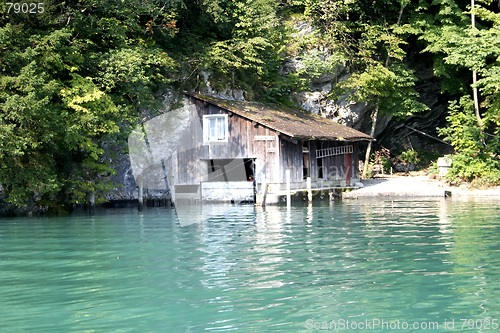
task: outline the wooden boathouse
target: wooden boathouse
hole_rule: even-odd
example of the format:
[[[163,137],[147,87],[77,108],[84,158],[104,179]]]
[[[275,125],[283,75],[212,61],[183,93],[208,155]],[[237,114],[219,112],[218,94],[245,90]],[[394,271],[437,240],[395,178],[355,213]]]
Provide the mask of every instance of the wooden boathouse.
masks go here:
[[[312,189],[323,189],[353,187],[359,182],[359,141],[374,140],[368,135],[330,120],[299,109],[275,105],[267,105],[251,102],[229,100],[193,93],[186,93],[193,108],[190,114],[200,126],[193,126],[183,134],[178,148],[168,168],[168,173],[172,175],[169,186],[174,199],[192,199],[204,201],[255,201],[254,190],[262,192],[262,184],[266,184],[268,203],[277,202],[279,195],[284,193],[288,169],[291,191],[306,189],[306,181],[309,177]]]

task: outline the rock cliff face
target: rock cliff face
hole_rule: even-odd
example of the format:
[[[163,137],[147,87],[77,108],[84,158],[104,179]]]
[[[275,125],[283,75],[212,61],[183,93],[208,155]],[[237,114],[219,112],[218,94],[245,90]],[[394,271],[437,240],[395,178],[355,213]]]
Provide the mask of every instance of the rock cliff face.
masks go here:
[[[163,113],[155,116],[147,115],[148,120],[139,125],[130,135],[128,141],[128,154],[122,155],[115,161],[116,176],[111,180],[120,185],[104,196],[108,200],[130,200],[138,198],[137,180],[140,176],[144,179],[145,199],[164,199],[169,197],[169,190],[165,182],[163,166],[167,161],[161,159],[167,156],[171,156],[178,145],[178,141],[190,123],[189,108],[178,106],[187,104],[187,99],[177,95],[170,91],[163,96]]]
[[[5,216],[14,216],[18,215],[25,216],[30,216],[45,213],[48,209],[48,207],[40,207],[37,203],[38,198],[31,198],[26,204],[26,205],[21,207],[12,205],[8,203],[3,201],[4,196],[0,189],[0,217]]]
[[[414,64],[415,73],[418,79],[415,87],[420,96],[420,101],[429,107],[430,110],[402,119],[391,119],[377,138],[378,143],[388,148],[393,152],[412,148],[416,149],[431,150],[435,150],[443,152],[451,152],[451,146],[439,141],[436,129],[437,128],[446,126],[446,118],[448,103],[450,96],[441,93],[441,84],[440,79],[435,77],[431,67],[424,67],[417,63]],[[425,133],[435,138],[434,139],[419,132]]]
[[[311,112],[333,120],[337,122],[365,133],[369,133],[371,128],[371,115],[374,107],[368,103],[359,103],[348,101],[348,95],[344,95],[340,99],[335,101],[329,98],[333,85],[339,80],[345,79],[342,77],[339,78],[333,75],[324,75],[319,78],[313,80],[310,89],[296,94],[296,99],[300,107]],[[377,137],[385,128],[390,119],[389,117],[381,116],[378,121],[375,133]],[[345,76],[349,74],[343,73]]]

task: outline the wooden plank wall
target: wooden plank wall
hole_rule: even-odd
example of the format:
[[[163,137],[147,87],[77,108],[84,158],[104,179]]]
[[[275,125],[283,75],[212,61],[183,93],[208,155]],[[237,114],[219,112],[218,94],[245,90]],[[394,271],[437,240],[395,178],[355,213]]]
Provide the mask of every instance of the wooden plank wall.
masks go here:
[[[359,144],[358,142],[354,142],[352,143],[353,147],[353,151],[351,159],[352,167],[352,171],[351,176],[352,174],[352,179],[359,180],[360,176],[359,169]]]
[[[291,182],[299,182],[303,181],[303,168],[302,170],[303,162],[302,143],[300,140],[296,145],[290,141],[280,137],[280,148],[281,176],[281,182],[286,182],[286,170],[290,168],[291,176]]]
[[[278,137],[276,132],[221,108],[191,97],[191,101],[194,105],[192,118],[200,123],[192,126],[184,133],[177,155],[177,159],[168,172],[176,174],[175,184],[200,184],[200,170],[202,174],[207,171],[207,164],[201,160],[217,159],[256,158],[256,180],[260,182],[260,178],[264,172],[268,182],[280,182],[280,176],[279,171],[280,167]],[[203,145],[203,115],[224,114],[229,113],[229,132],[228,143]],[[254,137],[258,135],[275,136],[276,141],[254,141]]]
[[[318,179],[318,165],[316,155],[316,151],[320,145],[320,141],[316,140],[311,140],[309,141],[310,153],[310,172],[311,180],[313,181],[317,181]]]

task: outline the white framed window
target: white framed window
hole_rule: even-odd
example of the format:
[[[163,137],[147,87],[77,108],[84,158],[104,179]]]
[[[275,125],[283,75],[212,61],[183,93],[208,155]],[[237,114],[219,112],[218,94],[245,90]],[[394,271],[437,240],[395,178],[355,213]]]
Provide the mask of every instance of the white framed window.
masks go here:
[[[213,143],[228,143],[228,114],[218,114],[216,115],[203,115],[203,138],[204,144]]]

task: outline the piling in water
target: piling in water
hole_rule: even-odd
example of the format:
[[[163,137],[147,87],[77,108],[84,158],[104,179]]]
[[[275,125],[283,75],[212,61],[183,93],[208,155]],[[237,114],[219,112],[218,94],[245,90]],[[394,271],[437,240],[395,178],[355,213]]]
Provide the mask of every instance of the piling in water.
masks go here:
[[[290,175],[290,171],[288,168],[286,171],[286,193],[287,207],[290,208],[291,206],[291,192]]]
[[[87,195],[88,207],[89,213],[92,214],[95,212],[95,191],[90,191]]]
[[[142,177],[139,177],[138,180],[138,211],[142,211],[143,209],[143,181]]]
[[[313,198],[312,196],[311,181],[311,177],[307,177],[307,188],[308,198],[308,202],[311,203]]]

